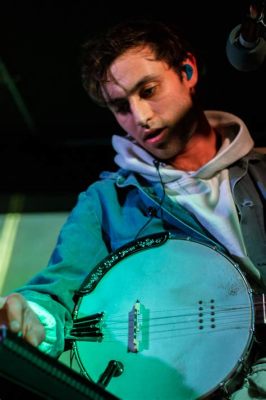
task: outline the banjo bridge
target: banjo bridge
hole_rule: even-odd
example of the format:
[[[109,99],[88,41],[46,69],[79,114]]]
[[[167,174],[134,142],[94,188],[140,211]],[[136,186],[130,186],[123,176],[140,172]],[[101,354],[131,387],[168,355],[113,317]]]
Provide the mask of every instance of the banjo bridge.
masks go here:
[[[149,311],[141,304],[139,300],[137,300],[128,315],[128,352],[137,353],[143,350],[148,348],[149,332]]]

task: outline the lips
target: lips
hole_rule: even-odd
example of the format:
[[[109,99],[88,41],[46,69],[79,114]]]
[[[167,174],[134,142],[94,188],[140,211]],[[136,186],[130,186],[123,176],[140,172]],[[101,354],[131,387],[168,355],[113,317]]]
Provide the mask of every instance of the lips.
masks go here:
[[[161,128],[162,129],[157,129],[146,131],[144,137],[144,141],[147,143],[156,143],[162,140],[163,136],[163,129]]]

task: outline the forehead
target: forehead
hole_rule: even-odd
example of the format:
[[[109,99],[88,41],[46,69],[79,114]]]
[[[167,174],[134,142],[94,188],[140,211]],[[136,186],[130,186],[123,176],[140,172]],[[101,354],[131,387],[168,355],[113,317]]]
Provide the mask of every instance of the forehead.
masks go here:
[[[107,81],[103,87],[104,97],[110,98],[127,95],[138,85],[142,82],[158,78],[164,70],[168,68],[167,63],[161,60],[157,60],[153,51],[149,46],[139,46],[128,50],[113,61],[109,69],[107,76]]]

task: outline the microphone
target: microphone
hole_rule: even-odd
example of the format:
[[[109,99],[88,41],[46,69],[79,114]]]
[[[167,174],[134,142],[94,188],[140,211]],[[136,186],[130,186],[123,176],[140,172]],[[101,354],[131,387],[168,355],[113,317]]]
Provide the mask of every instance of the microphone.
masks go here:
[[[255,1],[250,6],[249,14],[244,19],[243,23],[236,26],[230,33],[226,45],[226,54],[229,61],[233,67],[240,71],[253,71],[259,68],[263,63],[266,57],[265,24],[263,20],[264,14],[265,1]]]
[[[154,165],[157,170],[159,169],[160,163],[158,160],[154,159],[153,162]]]

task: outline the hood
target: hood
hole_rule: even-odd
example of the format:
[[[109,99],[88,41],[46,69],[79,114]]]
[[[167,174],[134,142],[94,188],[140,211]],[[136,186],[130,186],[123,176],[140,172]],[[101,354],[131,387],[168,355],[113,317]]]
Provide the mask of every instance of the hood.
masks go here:
[[[247,154],[254,147],[254,142],[244,122],[238,117],[230,113],[219,111],[204,111],[210,125],[220,133],[223,138],[222,144],[216,156],[206,164],[196,171],[188,172],[192,176],[196,176],[200,178],[208,178],[217,172],[227,167]],[[160,177],[154,163],[156,160],[153,156],[134,142],[125,137],[114,135],[112,138],[112,145],[117,154],[114,159],[115,163],[121,168],[134,172],[139,173],[147,179],[153,181],[159,181]],[[171,165],[161,162],[160,165],[160,171],[161,179],[166,183],[179,178],[183,175],[183,172],[176,169]]]

